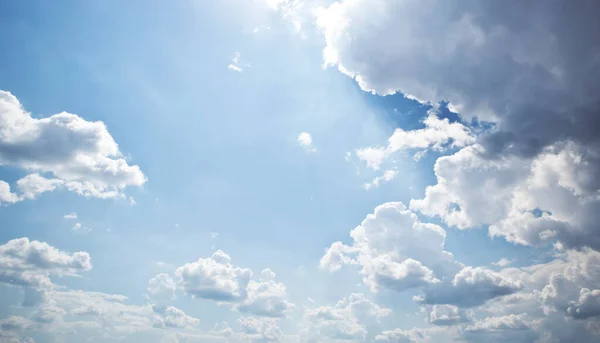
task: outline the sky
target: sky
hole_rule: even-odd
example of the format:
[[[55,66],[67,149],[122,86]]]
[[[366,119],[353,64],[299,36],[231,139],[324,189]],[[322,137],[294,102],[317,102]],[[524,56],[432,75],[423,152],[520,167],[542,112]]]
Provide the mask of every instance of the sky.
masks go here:
[[[143,342],[303,343],[596,342],[600,341],[600,145],[600,92],[600,24],[595,15],[600,9],[595,1],[382,0],[60,1],[4,1],[0,5],[0,243],[0,343]]]

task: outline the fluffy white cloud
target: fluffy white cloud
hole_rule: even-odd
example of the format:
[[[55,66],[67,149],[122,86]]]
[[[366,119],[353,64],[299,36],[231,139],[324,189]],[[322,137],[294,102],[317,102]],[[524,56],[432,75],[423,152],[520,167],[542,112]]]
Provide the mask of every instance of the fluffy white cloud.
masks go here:
[[[460,308],[452,305],[433,305],[429,314],[428,322],[432,324],[444,326],[455,325],[472,321],[471,320],[471,314],[466,312]]]
[[[16,199],[14,194],[10,196],[5,183],[0,184],[0,201],[7,203],[25,199],[33,199],[42,193],[62,187],[85,196],[92,196],[105,198],[119,196],[126,186],[141,186],[146,182],[146,178],[138,166],[130,166],[122,156],[116,143],[102,122],[89,122],[74,114],[64,112],[40,119],[35,118],[25,111],[16,97],[5,91],[0,91],[0,165],[15,166],[34,173],[18,181],[17,186],[20,192]],[[52,175],[52,178],[43,177],[40,173]]]
[[[423,330],[416,329],[408,330],[395,329],[393,330],[385,331],[375,337],[376,342],[402,343],[415,343],[421,341],[423,341],[426,337]]]
[[[296,306],[287,300],[288,296],[285,285],[274,280],[276,275],[271,269],[266,269],[261,272],[262,279],[256,280],[251,280],[253,275],[252,270],[233,266],[229,255],[219,250],[213,254],[211,258],[200,259],[196,262],[186,264],[176,270],[175,274],[181,287],[185,293],[195,297],[231,303],[233,307],[241,312],[263,317],[281,318],[289,314]],[[164,288],[164,282],[168,283],[168,275],[162,274],[159,287],[159,280],[155,279],[151,280],[154,288]]]
[[[282,340],[283,334],[278,326],[276,321],[271,319],[260,319],[253,317],[241,317],[238,321],[241,327],[243,337],[245,341],[253,343],[274,342],[278,342]]]
[[[424,121],[425,128],[407,131],[397,128],[389,139],[387,147],[370,147],[358,149],[356,152],[358,158],[366,162],[367,166],[376,170],[380,167],[381,163],[392,154],[400,150],[418,149],[424,151],[431,149],[441,151],[448,147],[463,147],[475,143],[475,137],[471,132],[469,128],[457,122],[451,123],[447,118],[441,119],[436,115],[435,111],[431,111],[427,118]],[[421,155],[415,155],[416,158]]]
[[[175,298],[175,293],[177,289],[177,285],[170,275],[163,273],[157,275],[153,278],[149,280],[147,288],[147,292],[151,299],[159,301],[167,301]]]
[[[175,273],[181,284],[184,292],[195,297],[227,302],[234,302],[242,300],[246,298],[247,292],[246,288],[252,275],[252,270],[241,268],[232,266],[230,256],[218,249],[210,258],[200,258],[195,262],[186,264],[178,268]]]
[[[363,294],[353,294],[348,297],[341,300],[334,306],[323,306],[308,308],[305,309],[303,317],[303,328],[301,332],[302,341],[315,342],[328,342],[332,340],[349,341],[361,341],[366,337],[369,332],[368,328],[379,324],[379,318],[384,317],[390,314],[392,310],[381,307],[367,299]]]
[[[535,341],[538,336],[532,329],[530,324],[523,315],[516,315],[512,314],[510,315],[495,317],[488,317],[464,328],[462,332],[461,338],[468,342],[480,342],[483,340],[491,342],[521,342],[523,343]]]
[[[428,304],[449,304],[464,307],[470,307],[480,305],[491,299],[512,294],[522,289],[524,286],[522,282],[513,280],[498,273],[482,268],[465,267],[455,275],[451,285],[441,285],[438,287],[431,287],[426,290],[425,297],[418,301]]]
[[[316,152],[318,150],[314,147],[313,142],[312,136],[310,133],[306,132],[302,132],[298,135],[297,140],[297,142],[304,148],[308,151],[312,152]]]
[[[353,240],[352,245],[346,245],[340,242],[333,243],[322,258],[320,262],[321,267],[334,271],[347,264],[360,266],[364,283],[374,291],[380,288],[384,288],[400,291],[410,288],[439,283],[441,278],[453,275],[462,267],[454,260],[452,254],[444,250],[445,232],[441,227],[433,224],[420,222],[416,215],[405,207],[402,203],[395,202],[382,204],[376,208],[373,214],[369,214],[358,227],[351,231],[350,235]]]
[[[166,307],[158,306],[154,306],[153,309],[155,313],[160,314],[155,320],[153,324],[154,327],[163,328],[163,327],[172,328],[191,328],[195,327],[200,323],[199,319],[191,317],[186,314],[181,310],[175,307],[171,306]]]
[[[0,245],[0,282],[8,284],[36,288],[50,288],[53,284],[48,276],[74,276],[81,272],[92,269],[91,260],[89,254],[85,252],[77,252],[72,254],[62,251],[43,242],[35,241],[31,241],[27,238],[20,238],[9,241],[3,245]]]
[[[276,275],[269,269],[262,270],[263,279],[258,281],[251,280],[248,284],[246,293],[247,297],[236,307],[239,311],[265,317],[283,317],[296,307],[286,300],[287,296],[286,288],[284,284],[273,280]]]
[[[438,184],[427,187],[424,199],[411,200],[411,208],[431,216],[438,216],[449,225],[465,228],[489,225],[490,235],[504,237],[511,242],[527,245],[542,245],[558,241],[568,248],[588,246],[596,249],[600,247],[596,223],[599,218],[600,202],[595,195],[596,187],[593,181],[594,165],[588,157],[593,153],[589,149],[572,143],[546,149],[534,159],[514,156],[492,159],[486,158],[484,148],[478,144],[463,149],[453,155],[439,158],[434,166]]]

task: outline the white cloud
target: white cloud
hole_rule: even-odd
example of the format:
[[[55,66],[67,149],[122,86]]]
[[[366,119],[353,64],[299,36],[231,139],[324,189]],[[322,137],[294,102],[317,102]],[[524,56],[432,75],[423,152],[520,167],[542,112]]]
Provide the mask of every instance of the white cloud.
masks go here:
[[[71,229],[72,231],[82,233],[88,233],[92,231],[92,229],[86,226],[85,226],[79,222],[76,222]]]
[[[198,326],[200,320],[196,318],[189,316],[184,312],[176,307],[170,306],[166,307],[158,306],[154,306],[153,309],[155,313],[160,314],[154,321],[153,326],[160,328],[166,327],[167,328],[192,328]]]
[[[366,298],[363,294],[351,294],[350,296],[341,300],[334,306],[323,306],[306,308],[303,315],[303,328],[300,334],[303,341],[316,342],[328,342],[332,340],[351,341],[361,341],[369,334],[368,327],[378,324],[379,318],[387,316],[391,313],[390,309],[380,307]]]
[[[587,288],[581,288],[579,299],[576,301],[571,301],[567,309],[567,313],[574,318],[580,319],[584,319],[597,316],[600,316],[600,290],[591,290]]]
[[[429,314],[428,322],[432,324],[444,326],[455,325],[463,323],[471,322],[471,314],[466,312],[462,309],[456,306],[450,305],[433,305]]]
[[[276,275],[272,270],[266,269],[261,272],[262,279],[256,280],[251,280],[253,275],[252,270],[233,266],[229,255],[220,250],[213,254],[211,258],[200,259],[196,262],[187,264],[177,269],[175,274],[181,287],[185,293],[194,297],[208,299],[223,302],[231,303],[233,308],[243,313],[262,317],[281,318],[287,316],[296,306],[287,300],[288,296],[285,285],[274,280]]]
[[[510,315],[495,317],[488,317],[464,328],[461,337],[464,340],[468,342],[480,342],[483,340],[493,342],[534,342],[537,336],[533,331],[528,321],[526,320],[524,315],[518,315],[512,314]]]
[[[338,269],[343,265],[360,265],[363,282],[374,291],[380,288],[384,288],[399,291],[409,288],[425,286],[438,283],[440,278],[454,275],[462,266],[454,261],[452,254],[444,250],[445,232],[441,227],[433,224],[420,222],[416,215],[399,202],[383,204],[377,207],[373,214],[369,214],[358,227],[351,231],[350,235],[354,242],[350,245],[346,245],[340,242],[333,243],[322,258],[320,262],[321,267],[334,271]]]
[[[271,319],[259,318],[249,316],[247,317],[241,317],[238,321],[241,327],[243,338],[248,342],[255,343],[274,342],[278,342],[282,340],[283,334],[278,325],[277,321]]]
[[[274,281],[276,274],[269,269],[262,270],[262,280],[258,281],[251,280],[248,284],[247,289],[247,297],[236,308],[241,312],[248,313],[259,316],[279,318],[277,317],[283,317],[290,313],[296,307],[286,300],[287,296],[286,288],[284,284]]]
[[[146,178],[138,166],[130,166],[122,156],[116,143],[102,122],[89,122],[74,114],[64,112],[40,119],[34,118],[24,110],[18,99],[8,92],[0,91],[0,164],[18,167],[33,173],[17,181],[17,189],[21,192],[16,196],[9,191],[5,182],[0,184],[0,202],[9,203],[25,199],[34,199],[42,193],[52,191],[58,188],[64,188],[82,195],[105,198],[121,196],[124,188],[128,186],[141,186],[146,182]],[[43,177],[40,173],[52,175],[52,178]]]
[[[371,182],[367,183],[364,184],[364,189],[368,190],[374,187],[378,188],[381,183],[384,182],[388,182],[392,180],[397,176],[398,172],[395,170],[387,170],[380,176],[378,176],[374,178]]]
[[[73,212],[66,214],[62,217],[65,219],[74,220],[78,219],[78,216],[76,212]]]
[[[418,342],[423,341],[426,337],[423,330],[416,329],[408,330],[395,329],[393,330],[385,331],[379,334],[375,338],[376,343],[377,342],[402,343],[414,343]]]
[[[18,194],[11,192],[11,190],[10,186],[7,182],[0,180],[0,205],[2,205],[13,204],[21,200]]]
[[[151,299],[159,301],[167,301],[175,298],[175,293],[177,289],[176,282],[168,274],[162,273],[157,275],[153,278],[149,280],[147,288],[147,292]]]
[[[456,305],[462,307],[471,307],[480,305],[491,299],[512,294],[517,292],[525,286],[521,281],[517,281],[492,271],[478,267],[465,267],[453,277],[452,285],[442,285],[430,288],[425,291],[425,297],[419,301],[426,304],[447,304]]]
[[[502,268],[507,267],[513,263],[514,261],[514,260],[506,258],[502,258],[496,262],[492,263],[492,265],[497,266]]]
[[[440,119],[434,111],[430,111],[428,117],[424,120],[425,128],[407,131],[397,128],[389,139],[387,147],[369,147],[356,150],[356,154],[359,159],[366,162],[367,166],[373,169],[378,170],[385,159],[394,153],[402,150],[417,149],[424,151],[431,149],[441,151],[449,147],[462,147],[473,144],[475,139],[469,128],[458,122],[451,122],[446,118]]]
[[[236,302],[245,299],[247,295],[246,288],[252,275],[252,270],[235,267],[231,264],[231,257],[219,249],[209,258],[201,258],[197,261],[192,263],[188,263],[178,268],[175,273],[180,282],[185,293],[198,298],[203,298],[227,302]]]
[[[314,147],[313,142],[312,136],[310,133],[306,132],[302,132],[298,135],[297,139],[298,143],[304,148],[308,151],[312,152],[316,152],[318,150]]]
[[[15,285],[27,287],[31,287],[35,289],[50,289],[52,286],[49,276],[75,276],[81,272],[90,270],[92,267],[89,254],[85,252],[78,252],[71,254],[67,253],[49,245],[45,242],[31,241],[27,238],[12,239],[0,247],[0,282],[10,285]]]
[[[228,66],[228,69],[232,70],[236,72],[241,73],[244,69],[245,67],[249,67],[249,64],[242,64],[240,61],[241,54],[237,51],[231,62]]]

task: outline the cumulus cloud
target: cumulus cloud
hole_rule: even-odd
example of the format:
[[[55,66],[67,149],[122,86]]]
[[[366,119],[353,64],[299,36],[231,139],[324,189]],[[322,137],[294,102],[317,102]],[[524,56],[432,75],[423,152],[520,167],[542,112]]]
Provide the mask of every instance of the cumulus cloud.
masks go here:
[[[272,270],[266,269],[261,272],[261,278],[257,280],[251,280],[253,274],[250,269],[237,267],[232,265],[230,256],[220,250],[213,254],[211,258],[201,259],[193,263],[189,263],[177,269],[175,273],[177,281],[184,292],[194,297],[208,299],[232,304],[233,307],[241,312],[257,316],[277,318],[285,317],[296,307],[287,300],[288,295],[285,285],[274,280],[276,275]],[[169,276],[161,273],[161,287],[164,288],[164,284]],[[152,282],[154,286],[158,286],[158,281],[155,277]]]
[[[155,313],[160,315],[154,320],[153,326],[160,328],[166,327],[167,328],[191,328],[195,327],[200,323],[199,319],[189,316],[179,309],[175,307],[171,306],[165,307],[159,306],[155,306],[153,309]]]
[[[600,316],[600,290],[591,290],[587,288],[582,288],[580,292],[579,300],[570,302],[567,309],[567,313],[574,318],[579,319],[584,319],[597,316]]]
[[[450,305],[433,305],[430,311],[428,320],[431,324],[443,326],[458,325],[456,324],[466,323],[471,321],[471,314],[466,312],[462,309],[456,306]]]
[[[284,284],[273,280],[276,276],[274,272],[269,269],[264,269],[261,274],[263,276],[262,280],[256,281],[252,280],[248,283],[246,295],[248,296],[236,307],[239,311],[265,317],[283,317],[296,307],[286,300],[287,296],[286,288]]]
[[[239,301],[246,298],[247,294],[246,288],[252,275],[252,270],[241,268],[232,266],[230,256],[218,249],[210,258],[200,258],[195,262],[186,264],[178,268],[175,273],[179,280],[185,293],[195,297],[227,302],[232,302]]]
[[[283,334],[276,321],[271,319],[260,319],[251,316],[247,317],[241,317],[238,321],[241,327],[243,337],[245,341],[253,343],[274,342],[278,342],[282,340]]]
[[[415,343],[421,341],[423,341],[426,337],[423,330],[416,329],[410,330],[393,329],[395,330],[384,331],[376,336],[375,339],[376,342],[402,343]]]
[[[62,251],[44,242],[35,241],[31,241],[27,238],[12,239],[0,247],[0,282],[11,285],[15,285],[27,287],[31,287],[35,289],[43,288],[47,289],[53,286],[49,276],[76,276],[78,273],[90,270],[92,266],[89,254],[85,252],[76,252],[72,254]]]
[[[417,3],[386,0],[344,0],[318,10],[317,21],[325,39],[324,59],[327,64],[354,78],[364,90],[382,94],[401,92],[409,97],[432,103],[445,101],[467,121],[475,117],[492,122],[491,128],[478,136],[463,140],[465,148],[452,156],[440,158],[436,164],[437,184],[427,189],[425,198],[411,202],[411,207],[425,214],[440,216],[447,224],[461,228],[492,224],[491,233],[515,243],[533,245],[559,241],[569,248],[600,247],[596,222],[600,207],[597,197],[600,182],[596,176],[600,170],[600,142],[598,138],[600,99],[596,91],[600,74],[599,41],[595,38],[600,26],[592,13],[600,9],[595,2],[560,2],[525,4],[515,1],[501,6],[487,2],[429,0]],[[377,167],[385,155],[381,148],[370,148],[359,155],[372,167]],[[415,137],[422,135],[427,128],[408,132]],[[401,142],[407,142],[407,132],[399,130]],[[385,32],[394,32],[397,38],[391,43]],[[532,214],[541,209],[543,216]],[[430,21],[431,16],[437,18],[434,25]]]
[[[513,280],[493,271],[481,268],[465,267],[455,275],[451,285],[442,285],[427,289],[425,293],[425,297],[419,301],[426,304],[449,304],[464,307],[471,307],[480,305],[491,299],[512,294],[522,289],[524,286],[522,282]]]
[[[146,182],[146,178],[138,166],[130,166],[122,156],[117,144],[102,122],[89,122],[74,114],[64,112],[39,119],[32,117],[30,113],[26,112],[17,98],[7,91],[0,91],[0,165],[14,166],[33,173],[17,181],[18,193],[11,193],[5,182],[0,183],[0,202],[11,203],[25,199],[34,199],[42,193],[52,191],[58,188],[65,188],[82,195],[105,198],[121,196],[124,188],[128,186],[141,186]],[[51,175],[50,179],[42,174]]]
[[[177,285],[170,275],[163,273],[157,275],[153,278],[149,280],[148,284],[147,289],[148,294],[151,299],[161,302],[170,300],[175,298],[175,293],[177,289]]]
[[[341,300],[334,306],[324,306],[305,308],[303,316],[303,328],[300,334],[303,340],[314,342],[327,342],[331,340],[352,341],[359,341],[364,339],[369,332],[368,328],[378,323],[379,318],[387,316],[391,313],[390,309],[380,307],[366,298],[363,294],[351,294],[350,296]]]
[[[298,135],[297,140],[301,147],[305,148],[308,151],[312,152],[316,152],[318,150],[314,147],[313,142],[312,136],[310,133],[306,132],[302,132]]]
[[[444,250],[444,245],[446,233],[441,227],[428,223],[422,223],[416,215],[399,202],[383,204],[377,207],[373,214],[369,214],[358,227],[351,231],[350,235],[353,240],[352,245],[346,245],[340,242],[335,242],[326,251],[320,262],[321,267],[333,271],[337,270],[343,265],[360,265],[364,283],[374,291],[383,288],[398,291],[440,283],[440,278],[453,276],[460,268],[460,264],[454,261],[452,254]]]
[[[358,149],[355,153],[359,159],[365,161],[368,167],[377,170],[385,159],[397,151],[419,149],[421,154],[415,155],[415,159],[419,157],[424,150],[431,149],[440,151],[450,147],[463,147],[474,143],[475,137],[471,132],[469,128],[458,122],[451,122],[446,118],[442,119],[438,117],[435,111],[431,111],[427,118],[424,121],[425,128],[407,131],[397,127],[389,139],[387,147],[370,147]]]
[[[495,317],[489,317],[481,320],[468,326],[462,330],[461,338],[468,342],[481,342],[483,339],[487,342],[520,342],[525,343],[534,341],[540,336],[533,331],[529,322],[525,319],[524,315],[516,315],[512,314],[510,315]]]

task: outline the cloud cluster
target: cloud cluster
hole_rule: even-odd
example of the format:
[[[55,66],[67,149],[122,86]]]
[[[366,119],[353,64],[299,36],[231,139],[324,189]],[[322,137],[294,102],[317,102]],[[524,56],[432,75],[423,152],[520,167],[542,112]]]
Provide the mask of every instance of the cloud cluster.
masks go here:
[[[90,270],[92,266],[89,254],[85,252],[77,252],[72,254],[62,251],[43,242],[35,241],[31,241],[27,238],[20,238],[11,240],[0,246],[0,282],[5,284],[25,287],[29,287],[35,289],[48,289],[52,287],[52,282],[49,276],[76,276],[78,273]]]
[[[176,269],[175,273],[176,281],[172,280],[168,274],[160,274],[151,280],[148,287],[149,293],[155,296],[163,293],[172,296],[177,282],[184,293],[196,298],[202,298],[232,304],[234,308],[241,312],[259,316],[277,318],[285,317],[296,307],[287,300],[288,295],[285,285],[274,280],[276,275],[272,270],[266,269],[261,272],[261,277],[257,280],[252,280],[253,273],[250,269],[237,267],[231,264],[231,257],[219,249],[209,258],[200,258],[195,262],[186,264]]]
[[[58,188],[64,188],[85,196],[108,198],[122,196],[122,190],[128,186],[141,186],[146,182],[146,178],[138,166],[130,166],[119,151],[118,146],[102,122],[90,122],[74,114],[63,112],[39,119],[26,112],[17,98],[9,92],[0,91],[0,165],[14,166],[33,173],[17,181],[17,193],[11,192],[10,187],[6,182],[0,180],[0,203],[9,204],[26,199],[34,199],[42,193],[52,191]]]
[[[391,313],[391,309],[383,308],[367,299],[363,294],[351,294],[350,296],[341,300],[334,306],[322,306],[305,308],[303,316],[303,328],[300,334],[303,341],[312,342],[328,342],[332,340],[347,341],[360,341],[365,339],[370,332],[369,328],[374,326],[377,327],[379,323],[379,318],[387,316]]]
[[[429,149],[440,151],[450,148],[454,148],[463,147],[475,143],[475,137],[469,128],[458,122],[450,122],[447,118],[441,119],[437,115],[433,109],[423,121],[425,128],[407,131],[397,127],[389,139],[387,147],[369,147],[356,150],[356,156],[361,160],[366,162],[367,166],[373,169],[378,170],[383,161],[393,154],[399,151],[414,150],[419,150],[419,153],[415,155],[415,159],[421,156],[423,152]]]

